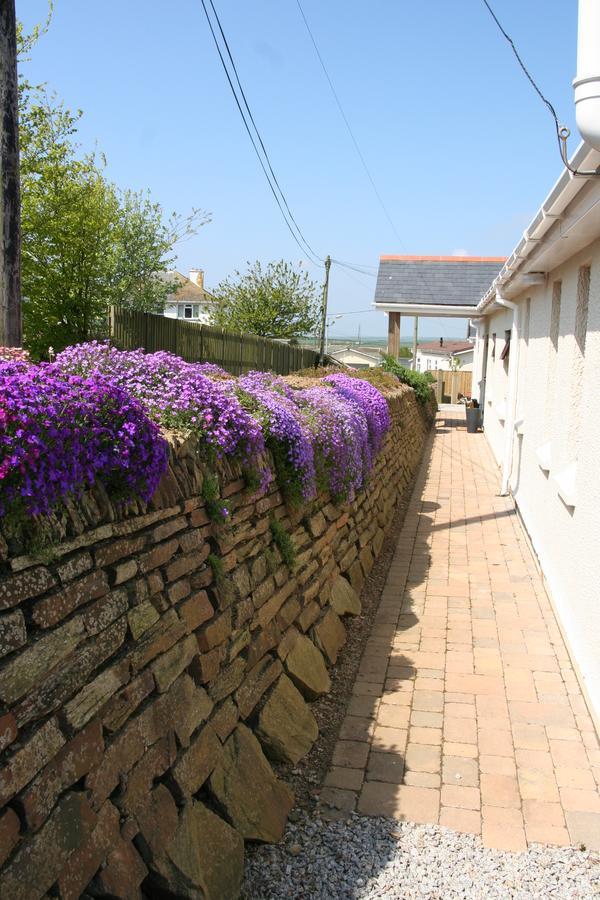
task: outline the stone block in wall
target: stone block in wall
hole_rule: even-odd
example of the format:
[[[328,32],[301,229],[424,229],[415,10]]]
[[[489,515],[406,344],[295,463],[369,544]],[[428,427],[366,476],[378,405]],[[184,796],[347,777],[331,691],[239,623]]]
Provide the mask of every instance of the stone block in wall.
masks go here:
[[[75,618],[41,638],[12,659],[0,673],[0,700],[11,706],[46,676],[57,665],[67,658],[84,638],[84,629],[82,620]]]
[[[126,589],[122,588],[113,591],[90,605],[80,614],[86,633],[90,636],[96,635],[107,628],[116,620],[127,613],[129,605]]]
[[[244,852],[243,840],[238,832],[200,802],[193,802],[182,809],[175,835],[159,856],[153,860],[151,882],[155,889],[170,896],[186,897],[192,900],[237,900],[242,885]]]
[[[300,635],[285,659],[285,667],[289,676],[305,697],[310,700],[316,699],[324,693],[328,693],[331,687],[331,681],[321,653],[306,635]]]
[[[16,740],[18,733],[18,726],[14,714],[10,712],[0,716],[0,752],[4,751],[11,744]]]
[[[373,567],[375,561],[370,547],[366,546],[361,552],[359,557],[363,572],[367,577]]]
[[[27,826],[33,830],[37,830],[47,818],[60,794],[78,781],[94,767],[100,763],[104,749],[101,723],[96,721],[83,730],[61,748],[20,797],[19,803]]]
[[[129,841],[120,838],[107,857],[106,863],[101,869],[92,883],[92,895],[106,897],[121,897],[127,900],[143,900],[140,886],[148,874],[148,870],[139,854]]]
[[[361,611],[361,602],[359,596],[347,579],[340,575],[334,581],[331,588],[330,603],[333,609],[339,616],[350,615],[359,615]]]
[[[362,566],[359,559],[356,559],[348,571],[348,576],[351,584],[355,591],[360,594],[365,581],[365,578]]]
[[[157,622],[160,616],[154,605],[150,601],[146,601],[128,610],[127,616],[130,633],[135,642],[153,625]]]
[[[154,679],[150,670],[144,670],[141,674],[122,689],[109,703],[102,713],[102,722],[105,729],[109,732],[117,732],[142,702],[154,689]]]
[[[187,668],[198,653],[198,645],[194,635],[189,635],[183,640],[178,642],[166,652],[153,661],[151,668],[158,692],[163,694],[182,672]]]
[[[95,564],[100,568],[111,565],[124,558],[132,556],[140,552],[147,545],[147,537],[144,535],[139,535],[135,537],[129,537],[113,540],[103,546],[96,549],[94,553]]]
[[[314,627],[313,632],[315,644],[326,656],[332,665],[336,662],[340,651],[347,639],[346,630],[341,620],[333,609],[329,609]]]
[[[318,727],[315,717],[300,693],[287,676],[282,675],[259,713],[256,733],[268,756],[280,761],[296,764],[310,749],[318,736]]]
[[[119,842],[119,811],[107,800],[99,812],[97,822],[85,843],[71,854],[58,879],[58,885],[61,900],[78,900],[112,848]]]
[[[223,643],[229,638],[233,631],[231,609],[228,609],[220,615],[214,618],[200,630],[196,634],[198,645],[201,651],[206,652]]]
[[[321,612],[321,608],[317,602],[312,601],[306,606],[296,620],[299,627],[305,632],[316,622]]]
[[[93,564],[92,555],[88,552],[84,552],[74,556],[57,566],[57,572],[60,582],[64,584],[82,575],[91,569]]]
[[[272,683],[278,678],[282,671],[282,665],[280,661],[267,655],[249,671],[235,694],[235,700],[243,719],[248,718]]]
[[[24,617],[21,610],[15,610],[0,615],[0,658],[24,645],[27,640],[27,634]]]
[[[169,602],[173,605],[175,605],[186,597],[191,593],[191,585],[190,580],[186,578],[183,578],[169,585],[167,589],[167,595]]]
[[[39,832],[21,845],[0,877],[0,896],[16,900],[29,900],[45,895],[58,878],[70,855],[82,847],[97,821],[97,817],[83,793],[68,793],[63,797],[50,817]]]
[[[187,633],[194,631],[211,618],[214,614],[214,610],[206,591],[201,590],[196,592],[182,602],[178,607],[178,612],[185,623]]]
[[[80,729],[98,713],[129,679],[129,663],[125,660],[121,660],[114,665],[109,667],[88,683],[59,711],[59,718],[66,730],[75,731]]]
[[[209,695],[214,702],[218,702],[233,693],[239,686],[244,678],[247,666],[246,661],[238,657],[231,664],[224,668],[212,682],[209,687]],[[201,653],[201,662],[204,655]],[[226,647],[222,648],[226,653]]]
[[[211,723],[202,728],[198,734],[194,736],[188,748],[181,754],[172,770],[172,777],[179,791],[182,798],[196,793],[208,778],[216,766],[222,751],[222,745]]]
[[[19,841],[20,821],[17,815],[13,809],[9,807],[4,810],[0,813],[0,864],[2,866]]]
[[[224,742],[234,729],[239,719],[239,711],[231,697],[227,697],[215,710],[210,720],[211,725],[217,734],[222,743]]]
[[[42,681],[14,710],[19,728],[58,709],[71,697],[87,683],[92,673],[104,662],[116,653],[125,641],[127,627],[126,618],[118,620],[109,627],[75,649],[71,656]]]
[[[219,806],[238,832],[247,840],[275,842],[281,840],[289,812],[293,805],[293,794],[289,787],[276,778],[256,738],[246,726],[239,724],[225,743],[220,761],[209,780],[209,789]]]
[[[145,632],[142,638],[134,647],[130,656],[133,671],[136,672],[142,669],[157,656],[167,650],[185,635],[185,625],[174,610],[169,610]]]
[[[157,568],[166,564],[173,558],[177,551],[179,546],[179,541],[175,538],[157,545],[151,550],[139,557],[139,561],[140,571],[145,574]]]
[[[9,577],[4,577],[0,585],[0,610],[9,609],[27,600],[38,596],[44,593],[55,585],[55,580],[45,567],[41,566]]]
[[[35,732],[4,764],[0,770],[0,806],[5,805],[36,776],[39,771],[50,761],[67,741],[55,722],[51,719]]]
[[[285,659],[293,647],[300,636],[300,632],[293,626],[287,630],[277,647],[277,654],[281,660],[285,660]]]

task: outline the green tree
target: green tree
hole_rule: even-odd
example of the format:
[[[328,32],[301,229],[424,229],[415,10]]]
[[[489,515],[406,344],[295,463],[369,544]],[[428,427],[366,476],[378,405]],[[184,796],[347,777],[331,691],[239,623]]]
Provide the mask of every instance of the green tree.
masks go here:
[[[104,159],[99,153],[82,155],[75,139],[81,112],[72,113],[45,91],[44,86],[34,86],[22,79],[20,89],[21,188],[22,192],[22,290],[25,345],[38,357],[46,356],[49,346],[58,351],[68,344],[106,335],[108,307],[112,304],[149,311],[161,311],[174,285],[159,276],[174,264],[173,247],[178,241],[195,233],[210,217],[195,208],[186,218],[175,214],[166,218],[160,205],[152,202],[147,192],[122,191],[107,180]],[[21,53],[27,53],[41,32],[41,28],[31,36],[19,36]]]
[[[235,272],[235,276],[222,281],[213,292],[217,302],[216,310],[213,315],[213,321],[220,326],[261,336],[290,339],[315,332],[319,319],[321,289],[300,266],[296,268],[288,262],[281,261],[269,263],[264,269],[258,261],[250,265],[246,273]]]

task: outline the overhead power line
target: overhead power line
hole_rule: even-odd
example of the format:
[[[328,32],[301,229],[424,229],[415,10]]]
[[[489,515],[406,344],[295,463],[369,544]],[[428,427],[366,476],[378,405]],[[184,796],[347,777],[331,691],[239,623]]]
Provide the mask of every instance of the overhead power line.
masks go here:
[[[241,102],[235,87],[207,7],[205,0],[201,0],[202,5],[216,49],[237,107],[268,184],[290,233],[303,254],[307,254],[315,266],[320,266],[322,259],[309,245],[291,212],[289,205],[276,177],[263,141],[252,114],[235,65],[232,54],[217,12],[213,2],[209,0],[210,5],[237,83],[242,98]],[[246,109],[257,138],[264,155],[264,160],[243,109],[242,101]]]
[[[397,230],[393,220],[379,191],[355,136],[323,59],[301,4],[300,0],[296,0],[301,15],[325,76],[327,80],[335,101],[355,149],[375,194],[382,209],[398,240],[402,240]]]
[[[559,150],[564,165],[572,174],[584,176],[596,176],[600,174],[599,170],[589,171],[580,171],[573,168],[568,160],[567,145],[567,140],[570,135],[570,130],[565,126],[561,126],[554,106],[543,93],[527,68],[513,40],[503,27],[488,0],[482,0],[497,27],[509,45],[522,71],[539,97],[550,113],[554,121]]]
[[[402,245],[402,238],[386,205],[373,177],[350,123],[326,66],[300,1],[296,0],[297,5],[318,59],[350,138],[380,206],[400,245]],[[426,291],[433,300],[433,295],[425,277],[417,268],[418,276],[422,281]],[[360,272],[360,268],[337,261],[337,265],[345,265],[349,268],[354,268]],[[363,274],[372,274],[363,270]]]

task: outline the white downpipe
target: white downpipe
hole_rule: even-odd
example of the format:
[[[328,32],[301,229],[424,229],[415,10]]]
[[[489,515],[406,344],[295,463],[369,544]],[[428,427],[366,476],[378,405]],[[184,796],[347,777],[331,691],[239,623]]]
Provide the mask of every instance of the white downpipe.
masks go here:
[[[499,305],[512,310],[513,318],[512,317],[511,339],[509,355],[508,386],[507,407],[505,425],[505,440],[503,456],[500,496],[505,496],[509,494],[509,483],[512,465],[517,388],[519,345],[519,337],[518,320],[519,308],[517,303],[508,300],[497,294],[495,300]]]
[[[596,150],[600,150],[600,3],[596,0],[579,0],[577,59],[577,75],[573,82],[575,94],[576,118],[577,127],[584,141]]]

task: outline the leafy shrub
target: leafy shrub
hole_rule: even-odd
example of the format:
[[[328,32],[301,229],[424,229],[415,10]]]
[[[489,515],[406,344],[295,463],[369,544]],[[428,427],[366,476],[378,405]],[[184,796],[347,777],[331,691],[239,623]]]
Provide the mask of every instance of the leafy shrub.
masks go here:
[[[383,369],[388,372],[396,376],[401,382],[410,386],[415,391],[416,399],[423,405],[427,404],[430,400],[432,395],[431,388],[431,379],[427,377],[425,373],[421,373],[408,369],[400,364],[390,355],[383,356]]]

